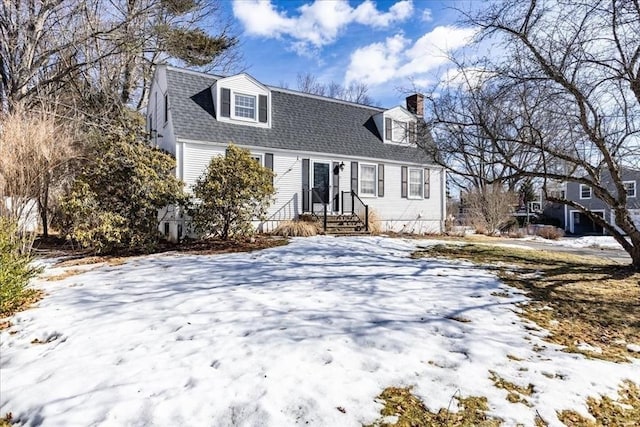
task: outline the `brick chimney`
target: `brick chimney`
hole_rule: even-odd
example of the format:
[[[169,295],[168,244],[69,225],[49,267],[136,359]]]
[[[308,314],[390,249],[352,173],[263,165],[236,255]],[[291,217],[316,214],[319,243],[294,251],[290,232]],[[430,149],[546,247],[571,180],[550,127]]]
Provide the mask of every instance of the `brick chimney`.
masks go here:
[[[407,97],[406,100],[407,110],[412,113],[417,115],[421,119],[424,115],[424,96],[421,94],[414,94]]]

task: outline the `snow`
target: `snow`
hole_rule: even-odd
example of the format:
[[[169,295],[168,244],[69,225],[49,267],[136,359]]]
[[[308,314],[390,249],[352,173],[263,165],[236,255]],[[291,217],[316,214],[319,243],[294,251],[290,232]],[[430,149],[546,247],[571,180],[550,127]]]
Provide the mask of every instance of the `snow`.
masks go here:
[[[626,347],[629,352],[633,352],[640,353],[640,345],[636,344],[627,344],[627,346]]]
[[[615,249],[622,250],[622,246],[611,236],[587,236],[575,238],[564,238],[556,240],[550,240],[535,236],[537,237],[527,239],[531,240],[540,241],[552,245],[554,245],[575,248],[585,248],[608,249]]]
[[[289,245],[257,252],[209,256],[165,254],[133,258],[119,266],[99,265],[63,280],[36,283],[48,293],[37,307],[12,317],[13,327],[0,332],[0,415],[9,412],[23,424],[79,426],[147,425],[286,426],[292,425],[357,426],[377,420],[382,406],[375,398],[387,386],[413,386],[413,391],[433,410],[449,406],[452,395],[487,396],[491,413],[504,419],[506,425],[533,425],[536,411],[551,425],[560,425],[554,411],[571,408],[586,414],[585,398],[602,394],[615,396],[623,378],[640,383],[640,363],[617,364],[560,351],[560,347],[543,341],[544,332],[518,317],[518,304],[527,300],[522,293],[501,283],[492,273],[465,262],[409,258],[419,241],[374,237],[335,238],[321,236],[294,240]],[[507,391],[494,387],[489,370],[518,385],[534,384],[531,407],[506,401]],[[63,269],[49,265],[45,275],[58,276]]]

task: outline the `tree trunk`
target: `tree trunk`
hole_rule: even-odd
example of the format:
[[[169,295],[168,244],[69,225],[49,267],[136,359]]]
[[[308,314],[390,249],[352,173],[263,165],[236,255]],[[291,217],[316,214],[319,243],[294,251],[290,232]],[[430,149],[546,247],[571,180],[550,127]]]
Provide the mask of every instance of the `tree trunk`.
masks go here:
[[[49,177],[46,177],[45,183],[42,185],[44,186],[43,191],[38,201],[40,217],[42,222],[43,232],[43,238],[48,238],[48,207],[49,185]]]

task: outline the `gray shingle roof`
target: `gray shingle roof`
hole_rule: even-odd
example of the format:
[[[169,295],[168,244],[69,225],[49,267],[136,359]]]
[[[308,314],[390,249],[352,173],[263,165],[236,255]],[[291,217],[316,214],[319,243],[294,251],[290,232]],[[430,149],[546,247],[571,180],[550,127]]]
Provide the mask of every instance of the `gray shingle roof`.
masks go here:
[[[272,103],[272,128],[267,129],[220,122],[215,119],[212,97],[210,88],[218,77],[167,67],[168,90],[175,135],[179,138],[202,141],[223,142],[269,148],[333,154],[419,163],[429,163],[423,150],[383,143],[372,118],[380,109],[315,97],[271,87]]]

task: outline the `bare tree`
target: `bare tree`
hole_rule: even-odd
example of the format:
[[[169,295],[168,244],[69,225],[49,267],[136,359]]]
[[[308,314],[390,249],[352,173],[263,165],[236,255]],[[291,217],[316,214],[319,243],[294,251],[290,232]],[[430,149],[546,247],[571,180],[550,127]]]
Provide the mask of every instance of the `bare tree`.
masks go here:
[[[316,95],[323,96],[366,105],[374,105],[375,101],[368,95],[369,88],[366,84],[353,82],[349,86],[345,87],[338,83],[333,81],[327,84],[320,82],[316,76],[310,73],[297,74],[297,87],[299,91]]]
[[[500,231],[508,225],[513,218],[514,207],[517,203],[517,197],[514,193],[507,190],[499,183],[495,183],[481,188],[476,188],[461,195],[464,208],[464,216],[467,223],[475,228],[478,233],[491,235]]]
[[[5,109],[18,102],[75,88],[80,79],[118,93],[122,102],[140,108],[146,97],[145,88],[150,77],[152,65],[159,61],[175,59],[189,66],[226,68],[239,58],[233,48],[238,42],[222,19],[211,19],[219,14],[216,2],[200,0],[5,0],[0,5],[0,106]],[[206,33],[200,26],[205,22],[224,22]]]
[[[461,110],[444,118],[442,114],[433,114],[433,126],[459,126],[459,131],[482,137],[489,145],[489,153],[509,171],[508,176],[539,178],[546,189],[552,181],[577,182],[591,187],[594,194],[614,211],[616,225],[609,223],[577,201],[547,191],[547,199],[579,210],[613,236],[631,256],[633,266],[640,270],[640,232],[632,219],[627,202],[627,193],[622,176],[626,168],[638,168],[640,138],[640,2],[633,0],[599,0],[588,2],[569,0],[556,3],[508,0],[492,5],[472,16],[467,16],[468,22],[480,28],[480,42],[494,42],[504,50],[491,59],[491,77],[481,83],[482,90],[475,90],[468,84],[453,90],[446,96],[476,106],[480,114],[466,114]],[[494,94],[487,99],[483,96],[487,93]]]

